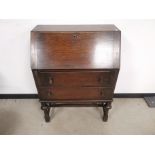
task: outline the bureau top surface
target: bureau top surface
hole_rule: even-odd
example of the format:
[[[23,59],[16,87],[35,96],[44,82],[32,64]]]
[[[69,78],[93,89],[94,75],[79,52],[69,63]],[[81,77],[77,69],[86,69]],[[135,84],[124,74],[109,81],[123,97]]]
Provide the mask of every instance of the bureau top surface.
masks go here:
[[[36,26],[31,32],[31,68],[34,69],[110,69],[119,68],[120,64],[120,50],[121,34],[120,30],[113,25],[73,25],[75,26],[67,25],[43,25],[41,26]]]
[[[49,32],[52,31],[50,32],[56,31],[60,32],[63,31],[61,32],[72,31],[119,31],[119,30],[116,26],[111,24],[112,25],[108,24],[110,25],[106,24],[108,25],[38,25],[31,31],[38,31],[47,32],[45,31]]]

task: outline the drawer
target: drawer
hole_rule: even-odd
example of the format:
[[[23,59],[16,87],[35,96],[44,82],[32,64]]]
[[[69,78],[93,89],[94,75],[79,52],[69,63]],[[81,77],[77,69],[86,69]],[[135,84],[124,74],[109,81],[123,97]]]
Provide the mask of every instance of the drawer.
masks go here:
[[[45,87],[48,86],[103,86],[105,87],[112,86],[114,82],[115,76],[114,72],[112,71],[97,72],[93,71],[83,71],[79,72],[38,72],[37,75],[38,79],[38,83],[40,87],[45,86]]]
[[[53,87],[51,88],[39,88],[39,95],[41,100],[97,100],[108,99],[112,99],[113,93],[113,89],[111,88],[106,88],[92,87],[94,88],[86,87],[78,87],[74,88],[68,87],[69,88],[61,87]]]

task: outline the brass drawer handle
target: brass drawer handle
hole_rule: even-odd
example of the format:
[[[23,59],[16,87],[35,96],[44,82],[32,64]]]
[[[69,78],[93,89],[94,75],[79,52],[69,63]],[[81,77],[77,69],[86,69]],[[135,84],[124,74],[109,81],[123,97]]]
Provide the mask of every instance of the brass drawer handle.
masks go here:
[[[49,84],[52,85],[53,83],[53,78],[51,77],[49,77]]]
[[[104,96],[102,95],[104,94],[102,88],[100,91],[100,96]]]
[[[105,83],[109,83],[109,79],[105,78],[101,76],[99,77],[98,78],[98,82],[101,84]]]
[[[52,93],[50,89],[48,92],[48,96],[51,97],[52,95]]]
[[[98,82],[101,83],[103,82],[103,79],[100,75],[98,78]]]

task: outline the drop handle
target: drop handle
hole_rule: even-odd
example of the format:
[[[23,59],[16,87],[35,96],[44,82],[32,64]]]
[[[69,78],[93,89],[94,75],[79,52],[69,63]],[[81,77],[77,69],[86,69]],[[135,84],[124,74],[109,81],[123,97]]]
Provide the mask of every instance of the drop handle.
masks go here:
[[[100,96],[103,96],[104,93],[102,89],[100,91]]]
[[[101,84],[105,83],[109,83],[110,78],[109,80],[109,78],[105,78],[101,76],[99,77],[98,78],[98,82]]]
[[[52,95],[52,91],[50,89],[48,92],[48,96],[51,97]]]
[[[51,77],[49,77],[49,84],[52,85],[53,83],[53,78]]]
[[[98,82],[101,83],[103,82],[103,80],[101,76],[99,77],[98,78]]]

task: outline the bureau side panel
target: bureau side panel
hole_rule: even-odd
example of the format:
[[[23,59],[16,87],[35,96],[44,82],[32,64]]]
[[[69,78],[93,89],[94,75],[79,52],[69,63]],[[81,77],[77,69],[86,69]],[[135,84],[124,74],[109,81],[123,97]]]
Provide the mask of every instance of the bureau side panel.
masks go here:
[[[30,57],[31,65],[31,69],[37,69],[37,51],[35,47],[36,47],[36,33],[35,32],[31,32],[31,34],[30,38],[31,36],[30,41],[31,39],[30,48]]]
[[[114,40],[113,44],[114,42],[113,49],[114,52],[113,53],[113,59],[114,61],[113,66],[114,64],[113,68],[119,69],[120,67],[121,52],[121,31],[115,31],[114,34]]]

